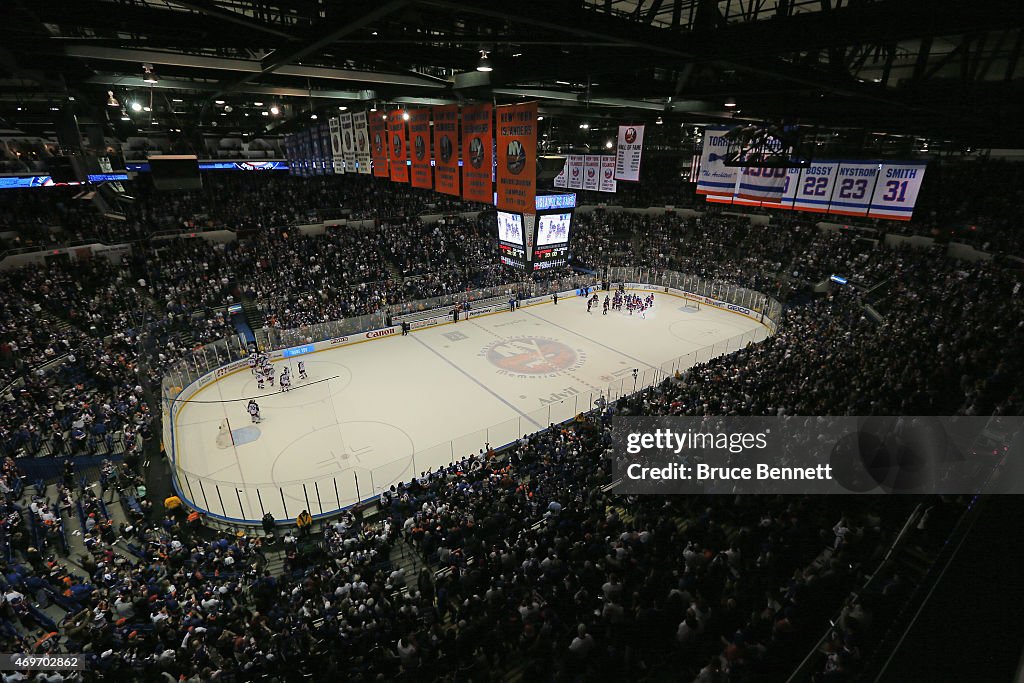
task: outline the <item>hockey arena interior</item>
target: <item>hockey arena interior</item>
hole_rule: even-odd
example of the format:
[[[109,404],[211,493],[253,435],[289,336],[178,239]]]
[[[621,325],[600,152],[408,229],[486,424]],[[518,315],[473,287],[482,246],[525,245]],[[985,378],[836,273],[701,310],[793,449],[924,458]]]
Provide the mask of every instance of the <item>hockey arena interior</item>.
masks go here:
[[[44,3],[6,0],[0,54],[0,666],[3,681],[279,682],[326,681],[814,683],[1024,681],[1020,459],[1024,436],[1024,181],[1023,6],[1003,0],[593,0],[563,1],[108,0]],[[703,424],[736,417],[823,426],[832,418],[984,425],[954,460],[980,474],[977,486],[914,488],[880,479],[845,496],[808,488],[746,490],[735,480],[676,495],[623,487],[621,424]],[[870,467],[914,469],[902,450],[879,466],[880,449]]]

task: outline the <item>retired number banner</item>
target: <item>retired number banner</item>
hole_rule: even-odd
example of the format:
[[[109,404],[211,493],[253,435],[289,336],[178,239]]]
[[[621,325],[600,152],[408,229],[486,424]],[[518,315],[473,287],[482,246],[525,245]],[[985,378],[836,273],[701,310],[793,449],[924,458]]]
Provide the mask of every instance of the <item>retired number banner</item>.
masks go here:
[[[339,116],[341,135],[342,157],[345,173],[356,173],[356,150],[353,121],[353,117],[352,113],[344,113]]]
[[[736,189],[737,179],[737,168],[724,166],[725,156],[728,150],[728,140],[724,137],[729,128],[723,127],[707,127],[704,132],[702,153],[699,176],[697,183],[696,193],[710,195],[726,195],[731,198]]]
[[[404,118],[405,110],[394,110],[388,114],[388,143],[391,181],[405,183],[409,183],[408,150],[406,128],[406,122]]]
[[[433,107],[433,142],[434,178],[435,190],[442,193],[460,196],[460,179],[458,162],[459,128],[459,110],[457,105]]]
[[[644,130],[643,124],[633,126],[619,126],[616,152],[615,173],[615,179],[624,181],[639,182],[639,177],[643,146]]]
[[[371,147],[368,126],[367,112],[354,112],[353,117],[354,149],[356,166],[355,171],[361,174],[371,174]]]
[[[516,105],[504,105],[496,108],[497,131],[497,206],[498,210],[525,212],[535,211],[536,183],[537,102]]]
[[[463,198],[467,200],[493,205],[492,167],[493,163],[492,152],[493,140],[492,121],[493,107],[489,104],[465,107],[462,111]]]
[[[388,152],[387,133],[384,115],[379,115],[371,112],[370,116],[369,127],[374,176],[386,178],[389,177],[388,168]]]
[[[429,189],[433,188],[430,160],[430,109],[414,109],[409,111],[408,127],[409,131],[409,144],[411,151],[411,186],[420,188]]]

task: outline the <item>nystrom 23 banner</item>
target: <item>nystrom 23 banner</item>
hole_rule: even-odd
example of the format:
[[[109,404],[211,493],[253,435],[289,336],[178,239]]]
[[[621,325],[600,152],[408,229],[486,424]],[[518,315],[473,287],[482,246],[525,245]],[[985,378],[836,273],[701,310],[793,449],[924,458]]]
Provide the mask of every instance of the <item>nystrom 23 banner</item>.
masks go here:
[[[409,114],[408,126],[409,134],[409,145],[411,153],[411,185],[419,188],[432,189],[433,185],[432,180],[430,146],[430,109],[410,109]]]
[[[490,104],[467,106],[462,109],[463,199],[492,205],[493,199],[492,170],[492,147],[493,143],[492,120],[493,109]]]
[[[497,170],[496,174],[497,190],[497,208],[504,211],[531,212],[535,210],[536,182],[537,102],[517,105],[504,105],[496,108],[497,133]]]
[[[406,131],[405,110],[394,110],[388,114],[388,142],[391,180],[395,182],[409,183],[409,170],[406,162],[409,158]]]
[[[459,158],[459,109],[457,105],[433,107],[433,140],[434,182],[436,191],[456,196],[460,195],[460,178],[458,162]]]

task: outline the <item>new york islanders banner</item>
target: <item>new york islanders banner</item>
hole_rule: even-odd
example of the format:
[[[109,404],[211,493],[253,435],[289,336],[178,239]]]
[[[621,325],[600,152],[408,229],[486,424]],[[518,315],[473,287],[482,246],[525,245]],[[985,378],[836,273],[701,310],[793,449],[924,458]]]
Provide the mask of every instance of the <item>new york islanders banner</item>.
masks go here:
[[[568,158],[564,158],[560,171],[555,177],[553,181],[553,187],[563,188],[567,188],[568,168]]]
[[[754,167],[740,167],[736,196],[747,199],[777,201],[782,198],[786,188],[787,169],[779,167],[768,168]]]
[[[373,176],[385,178],[389,177],[388,166],[389,146],[387,140],[387,131],[385,121],[385,116],[372,113],[369,123],[373,169]]]
[[[353,113],[342,113],[339,118],[342,148],[342,158],[345,173],[356,173],[356,150],[353,119]]]
[[[481,202],[489,205],[493,204],[492,166],[493,131],[492,124],[493,106],[488,104],[464,107],[462,114],[463,198],[469,201]]]
[[[604,155],[600,157],[601,161],[599,191],[613,193],[617,192],[617,182],[614,176],[616,156],[610,155]]]
[[[639,176],[642,157],[644,130],[644,125],[636,125],[632,126],[619,126],[615,162],[615,179],[624,181],[639,182]]]
[[[725,167],[724,160],[728,147],[728,142],[724,136],[729,129],[725,127],[706,127],[704,134],[700,170],[696,191],[697,194],[726,195],[731,197],[736,189],[737,181],[737,167]]]
[[[536,184],[537,102],[516,105],[503,105],[496,108],[497,132],[497,165],[496,176],[498,209],[507,211],[530,212],[535,210]]]
[[[411,152],[411,174],[410,181],[412,186],[420,188],[429,189],[433,188],[430,149],[430,109],[409,109],[408,129],[409,133],[409,145]]]
[[[597,191],[599,188],[599,182],[601,159],[599,155],[585,155],[584,160],[583,190]]]
[[[390,170],[390,177],[393,182],[409,183],[408,151],[405,114],[405,110],[394,110],[388,114],[387,127]]]
[[[583,177],[583,171],[584,159],[583,155],[569,155],[567,163],[568,188],[573,189],[582,189]]]
[[[459,159],[458,151],[459,139],[459,110],[457,105],[433,107],[433,115],[434,123],[433,128],[434,187],[436,191],[451,195],[460,196],[460,176],[458,163]]]
[[[344,173],[344,159],[342,151],[342,138],[340,117],[332,117],[329,121],[333,171],[336,175]]]
[[[365,111],[353,113],[353,127],[356,170],[359,174],[371,174],[371,161],[372,157],[367,114]]]
[[[926,169],[926,164],[919,162],[886,162],[882,164],[872,198],[868,217],[896,220],[910,220]]]

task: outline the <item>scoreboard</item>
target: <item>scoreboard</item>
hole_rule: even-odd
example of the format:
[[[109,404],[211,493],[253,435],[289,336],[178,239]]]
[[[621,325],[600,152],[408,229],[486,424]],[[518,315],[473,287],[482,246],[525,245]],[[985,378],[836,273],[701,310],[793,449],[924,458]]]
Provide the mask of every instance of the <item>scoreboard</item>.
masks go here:
[[[527,227],[532,228],[524,219],[524,215],[520,213],[497,211],[497,222],[500,256],[501,262],[505,265],[522,269],[526,268],[526,248],[524,239]]]
[[[568,247],[573,211],[561,211],[552,213],[541,213],[537,215],[536,223],[537,227],[535,244],[532,255],[533,270],[537,271],[568,265]]]

